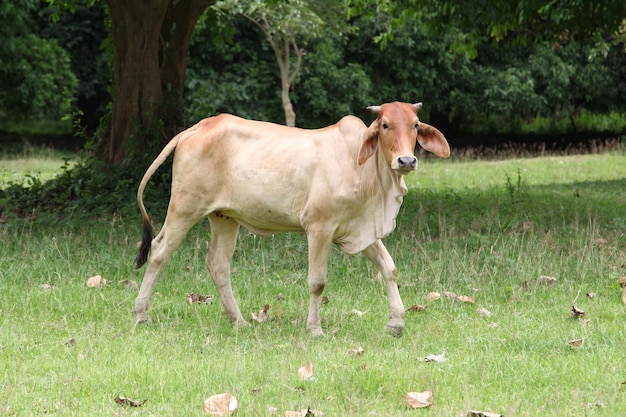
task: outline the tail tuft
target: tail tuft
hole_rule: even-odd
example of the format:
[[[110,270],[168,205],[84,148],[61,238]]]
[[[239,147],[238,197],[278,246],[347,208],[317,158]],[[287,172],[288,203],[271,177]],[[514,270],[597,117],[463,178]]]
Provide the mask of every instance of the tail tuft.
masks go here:
[[[145,218],[143,220],[143,230],[142,239],[137,256],[135,259],[135,269],[137,269],[144,265],[147,261],[151,246],[153,232],[151,223],[149,219]]]

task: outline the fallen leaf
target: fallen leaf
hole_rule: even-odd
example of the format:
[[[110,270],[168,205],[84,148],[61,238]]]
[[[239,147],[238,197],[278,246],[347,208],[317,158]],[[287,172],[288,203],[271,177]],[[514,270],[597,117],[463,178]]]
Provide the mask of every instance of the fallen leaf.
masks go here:
[[[431,292],[427,294],[426,299],[426,300],[430,302],[438,300],[442,297],[441,296],[439,292]]]
[[[485,412],[481,411],[469,411],[466,417],[502,417],[504,416],[498,413]]]
[[[557,278],[545,275],[541,275],[540,277],[534,280],[530,280],[522,282],[521,287],[525,289],[536,288],[540,286],[553,287],[557,286]]]
[[[204,411],[210,415],[221,416],[227,416],[233,413],[233,411],[238,407],[238,402],[236,398],[231,393],[225,393],[213,395],[208,398],[204,401]]]
[[[474,296],[470,296],[460,295],[455,298],[455,299],[460,302],[465,303],[474,303],[475,301],[475,300]]]
[[[148,400],[135,401],[125,397],[121,396],[117,396],[114,400],[116,403],[122,406],[129,407],[140,407],[145,404]]]
[[[186,298],[186,302],[190,304],[211,304],[213,300],[214,296],[212,295],[204,295],[193,293],[189,294],[187,294]]]
[[[584,338],[580,339],[576,339],[568,341],[567,344],[572,347],[579,347],[583,345],[584,343]]]
[[[595,298],[597,295],[597,293],[591,292],[589,293],[587,293],[586,296],[591,299]]]
[[[348,350],[348,354],[356,356],[362,356],[364,353],[364,349],[360,346],[359,346],[355,349],[350,349]]]
[[[456,293],[448,291],[444,291],[444,295],[448,298],[451,299],[455,299],[459,296]]]
[[[297,411],[286,411],[285,413],[285,417],[316,417],[323,416],[322,412],[318,410],[313,410],[309,408],[305,409],[304,409]]]
[[[431,406],[432,404],[430,400],[433,394],[432,391],[426,391],[422,392],[411,392],[407,393],[405,399],[408,405],[412,408],[423,408]]]
[[[266,321],[269,317],[267,313],[268,309],[269,311],[270,306],[269,304],[265,304],[263,308],[260,310],[258,316],[254,313],[252,313],[252,319],[260,323]]]
[[[606,247],[608,246],[608,242],[607,240],[602,238],[597,238],[595,242],[596,242],[597,246],[602,247]]]
[[[44,290],[48,291],[52,289],[52,286],[50,284],[44,283],[40,285],[40,288]]]
[[[121,280],[118,284],[127,288],[127,289],[134,290],[138,290],[138,284],[133,280],[126,279],[125,280]]]
[[[428,308],[428,306],[418,305],[419,304],[414,304],[407,309],[408,312],[419,312],[424,310]]]
[[[490,317],[494,314],[491,312],[483,307],[482,307],[477,310],[478,312],[480,317]]]
[[[329,298],[326,296],[322,296],[320,303],[320,305],[325,305],[329,303]]]
[[[574,319],[577,319],[584,316],[585,315],[585,311],[582,310],[573,305],[571,309],[571,314]]]
[[[353,309],[352,312],[354,314],[358,317],[362,317],[365,313],[365,312],[355,309]]]
[[[104,287],[107,283],[107,280],[101,277],[103,276],[99,275],[96,275],[87,279],[86,283],[87,287],[94,288],[100,288]]]
[[[526,231],[532,231],[534,227],[533,223],[530,221],[524,221],[523,224],[523,230]]]
[[[284,297],[282,293],[280,293],[276,295],[276,299],[280,301],[284,300]]]
[[[76,341],[74,338],[69,338],[65,343],[66,346],[71,347],[75,346],[77,342]]]
[[[425,362],[436,362],[441,363],[446,361],[445,356],[445,352],[442,352],[444,353],[438,355],[432,354],[427,355],[425,359]]]
[[[313,375],[313,366],[311,362],[309,362],[304,366],[298,369],[298,376],[303,380],[307,380],[312,379]]]

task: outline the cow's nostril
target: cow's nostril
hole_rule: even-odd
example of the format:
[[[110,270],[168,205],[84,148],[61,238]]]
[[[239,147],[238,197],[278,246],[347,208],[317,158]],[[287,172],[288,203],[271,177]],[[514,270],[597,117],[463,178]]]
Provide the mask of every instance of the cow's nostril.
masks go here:
[[[416,167],[417,163],[417,158],[413,156],[404,156],[398,158],[398,166],[400,169],[404,169],[409,168],[413,169]]]

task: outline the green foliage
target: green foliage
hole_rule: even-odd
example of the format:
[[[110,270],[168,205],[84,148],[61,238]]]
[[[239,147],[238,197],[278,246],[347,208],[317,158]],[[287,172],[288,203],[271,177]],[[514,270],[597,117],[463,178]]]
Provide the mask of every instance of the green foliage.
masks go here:
[[[23,120],[47,118],[59,118],[68,111],[77,83],[76,77],[70,69],[69,55],[55,42],[41,38],[32,32],[34,23],[30,15],[37,2],[23,1],[19,5],[6,1],[0,8],[0,40],[0,111],[0,116],[4,119]]]

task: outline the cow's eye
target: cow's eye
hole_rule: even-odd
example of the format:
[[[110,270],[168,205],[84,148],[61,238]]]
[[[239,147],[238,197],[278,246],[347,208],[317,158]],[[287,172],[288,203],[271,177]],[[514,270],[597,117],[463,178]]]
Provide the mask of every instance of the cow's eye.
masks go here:
[[[386,123],[383,123],[382,125],[383,129],[388,129],[389,127],[390,126]]]
[[[414,128],[414,129],[418,129],[418,123],[415,123]]]

